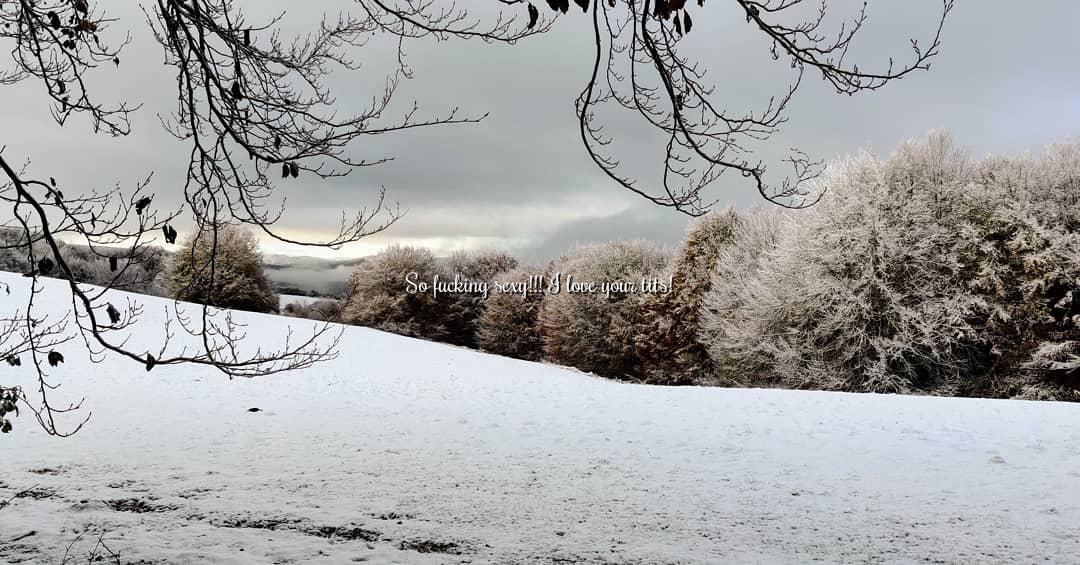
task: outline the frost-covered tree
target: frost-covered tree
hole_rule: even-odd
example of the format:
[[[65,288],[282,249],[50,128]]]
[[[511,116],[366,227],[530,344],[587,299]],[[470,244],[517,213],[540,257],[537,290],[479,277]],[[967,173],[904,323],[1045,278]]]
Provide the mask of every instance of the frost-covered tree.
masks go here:
[[[449,330],[440,318],[437,300],[430,292],[407,292],[406,277],[415,272],[416,282],[430,283],[440,270],[432,253],[427,249],[409,246],[391,246],[376,254],[361,261],[350,276],[345,305],[342,311],[342,320],[348,323],[370,327],[402,335],[439,340],[445,339]]]
[[[713,372],[707,351],[698,338],[703,300],[711,285],[711,276],[721,250],[732,242],[737,216],[732,208],[715,211],[695,220],[688,228],[686,238],[670,269],[671,289],[665,293],[648,295],[643,306],[643,325],[638,337],[639,353],[645,364],[644,375],[647,382],[676,385],[700,383],[712,376]]]
[[[768,373],[768,366],[753,366],[758,356],[742,356],[734,360],[726,355],[723,348],[737,336],[743,338],[742,332],[754,333],[754,325],[748,317],[753,309],[747,301],[753,299],[752,293],[744,291],[746,285],[757,278],[762,267],[775,251],[782,232],[792,220],[772,209],[755,208],[739,214],[732,231],[732,241],[718,250],[714,269],[709,273],[711,285],[702,300],[701,306],[698,341],[705,345],[710,354],[713,382],[719,384],[744,386],[765,383],[764,375]]]
[[[482,281],[490,281],[496,276],[516,268],[518,264],[517,259],[505,251],[494,249],[482,249],[470,251],[458,250],[451,254],[444,262],[444,270],[448,276],[460,275],[463,279]]]
[[[1014,164],[1010,169],[1019,170],[1019,178],[1014,180],[1000,173],[992,179],[999,190],[1005,191],[1012,186],[1020,185],[1029,196],[1023,200],[1033,204],[1031,210],[1036,218],[1048,225],[1058,226],[1070,232],[1080,231],[1080,140],[1052,145],[1038,158],[1017,158],[1006,160]]]
[[[124,249],[116,249],[110,252],[99,249],[96,253],[85,247],[60,243],[67,257],[68,263],[76,280],[104,287],[106,286],[136,293],[163,296],[167,294],[166,284],[168,256],[165,250],[159,247],[148,248],[138,256],[129,260],[124,256]],[[118,264],[126,264],[124,269],[113,272],[107,262],[101,260],[101,255],[116,256]]]
[[[477,324],[477,346],[482,350],[510,357],[534,361],[542,359],[542,342],[537,320],[543,295],[539,288],[532,292],[519,293],[507,292],[493,292],[489,297]],[[544,270],[537,267],[523,267],[494,276],[493,279],[504,284],[513,283],[527,284],[530,277],[544,275]]]
[[[476,322],[485,307],[482,294],[471,292],[453,292],[441,286],[454,280],[477,282],[488,281],[497,274],[517,265],[514,258],[501,251],[456,252],[446,259],[438,260],[428,249],[406,246],[392,246],[360,262],[350,277],[342,317],[344,322],[371,327],[398,334],[467,346],[475,346]],[[420,290],[416,285],[425,284],[434,286],[437,280],[441,290]]]
[[[442,276],[451,281],[456,277],[463,281],[484,282],[490,284],[495,277],[517,267],[518,263],[514,257],[504,251],[490,249],[471,251],[456,251],[441,264]],[[440,300],[441,311],[440,316],[448,331],[446,338],[449,343],[470,347],[477,347],[476,335],[478,320],[486,308],[487,300],[482,294],[471,292],[449,295]]]
[[[1078,241],[1061,215],[1045,206],[1054,201],[1050,161],[994,158],[975,164],[944,133],[934,132],[924,141],[906,143],[885,162],[866,154],[832,164],[824,180],[830,193],[818,208],[788,218],[760,250],[747,249],[737,228],[735,244],[721,254],[706,304],[704,337],[714,361],[725,376],[754,384],[884,392],[927,391],[950,394],[1013,396],[1040,382],[1029,370],[1038,351],[1062,351],[1061,340],[1078,338],[1068,318],[1073,290],[1080,287]]]
[[[165,293],[162,279],[168,254],[160,247],[150,247],[135,257],[127,258],[123,248],[106,249],[102,248],[94,250],[87,247],[58,241],[57,246],[63,253],[74,280],[79,282],[144,294],[161,295]],[[0,227],[0,271],[30,274],[34,272],[29,261],[30,256],[43,257],[48,254],[47,247],[38,238],[32,253],[24,233],[17,229]],[[123,264],[125,268],[112,270],[108,261],[102,261],[115,256],[118,264]],[[52,272],[51,276],[58,277],[60,273]]]
[[[1080,399],[1080,383],[1072,356],[1080,339],[1080,225],[1075,207],[1077,182],[1076,149],[1075,145],[1054,145],[1038,158],[993,159],[984,165],[981,183],[977,185],[991,204],[975,223],[982,240],[978,255],[979,269],[971,279],[971,290],[988,305],[984,331],[992,348],[993,364],[983,378],[967,383],[967,394],[1069,399]]]
[[[559,260],[553,268],[551,277],[560,276],[562,289],[556,294],[548,292],[541,303],[538,319],[546,357],[553,361],[612,378],[640,381],[644,376],[644,363],[636,344],[636,335],[643,325],[643,306],[648,295],[639,291],[642,278],[662,278],[669,259],[668,253],[655,245],[639,241],[619,241],[578,247]],[[608,293],[598,290],[602,283],[632,283],[636,285],[634,291],[617,290]],[[598,285],[595,291],[571,293],[566,286],[568,282]]]
[[[972,231],[961,222],[966,203],[964,189],[969,179],[970,162],[944,134],[933,134],[927,142],[906,144],[884,163],[866,154],[832,164],[823,180],[830,192],[821,206],[785,226],[775,247],[764,254],[754,274],[741,280],[723,280],[718,272],[713,285],[732,285],[720,294],[730,298],[710,306],[715,338],[711,344],[713,357],[732,364],[737,372],[750,372],[767,382],[786,386],[886,392],[910,391],[938,386],[969,369],[980,340],[971,322],[980,308],[975,297],[957,290],[957,281],[970,266],[965,260],[974,240]]]
[[[189,236],[171,260],[167,281],[168,289],[172,297],[178,300],[210,305],[216,307],[261,312],[278,312],[279,299],[265,273],[257,241],[251,232],[233,225],[225,225],[214,231],[205,231]]]
[[[0,270],[11,272],[27,272],[30,268],[27,251],[28,243],[32,238],[28,238],[22,230],[0,226]]]

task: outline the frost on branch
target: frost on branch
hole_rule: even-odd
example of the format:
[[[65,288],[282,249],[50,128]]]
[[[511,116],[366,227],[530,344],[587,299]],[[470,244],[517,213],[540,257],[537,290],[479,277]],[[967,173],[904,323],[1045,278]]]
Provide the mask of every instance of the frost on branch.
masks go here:
[[[1012,396],[1033,383],[1046,382],[1048,366],[1027,363],[1034,353],[1052,350],[1051,344],[1078,339],[1072,298],[1080,296],[1080,239],[1070,226],[1068,210],[1052,205],[1062,200],[1061,187],[1075,181],[1075,170],[1063,171],[1062,156],[1071,154],[1068,148],[1056,147],[1040,160],[994,158],[974,163],[944,133],[934,132],[926,140],[906,143],[885,161],[866,154],[834,163],[822,180],[830,194],[817,208],[791,215],[762,250],[743,249],[738,229],[734,248],[720,257],[707,304],[705,335],[715,362],[732,373],[759,383],[795,387],[884,392],[932,391],[950,394]],[[1022,370],[1043,367],[1044,373]],[[1058,384],[1075,389],[1075,382]]]

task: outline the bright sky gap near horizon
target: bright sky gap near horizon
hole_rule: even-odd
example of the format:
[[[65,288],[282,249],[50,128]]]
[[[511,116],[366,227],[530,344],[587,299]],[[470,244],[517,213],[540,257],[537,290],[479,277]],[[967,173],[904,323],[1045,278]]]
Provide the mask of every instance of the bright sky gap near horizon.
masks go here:
[[[265,253],[333,257],[365,256],[391,243],[421,244],[440,254],[456,248],[501,247],[525,259],[548,260],[574,243],[638,237],[672,245],[681,238],[688,218],[672,210],[655,207],[607,180],[583,154],[572,103],[586,80],[591,63],[586,17],[572,11],[548,33],[511,46],[456,41],[411,43],[406,50],[416,78],[403,83],[394,106],[398,116],[418,101],[422,115],[444,114],[454,106],[471,115],[491,114],[481,124],[439,127],[375,138],[375,143],[355,146],[350,154],[366,158],[394,157],[394,161],[327,182],[308,176],[280,185],[289,202],[280,228],[288,234],[318,239],[346,211],[371,203],[380,185],[409,212],[389,231],[334,253],[264,242]],[[1069,27],[1080,18],[1080,3],[1063,0],[1041,4],[1041,11],[1021,2],[959,0],[946,25],[941,52],[928,72],[920,72],[877,91],[851,97],[838,95],[809,72],[788,111],[789,121],[775,137],[753,149],[775,171],[789,146],[826,161],[866,148],[883,155],[904,140],[943,127],[975,155],[1035,151],[1080,132],[1080,72],[1074,54],[1080,51],[1080,39]],[[186,163],[183,145],[162,131],[157,117],[171,112],[175,94],[159,47],[148,34],[137,2],[110,5],[108,14],[133,35],[118,69],[102,69],[92,80],[108,87],[109,99],[145,104],[133,119],[133,135],[118,139],[92,135],[85,119],[75,119],[63,128],[39,117],[48,111],[38,83],[31,81],[7,89],[10,102],[0,110],[6,132],[34,132],[7,146],[6,154],[15,162],[31,161],[34,174],[52,176],[77,192],[119,184],[127,189],[153,171],[155,204],[162,209],[176,208]],[[683,52],[702,61],[717,88],[713,101],[734,111],[762,108],[769,95],[780,95],[792,76],[786,61],[771,61],[767,42],[731,6],[711,1],[686,42]],[[852,50],[862,68],[883,67],[891,54],[900,65],[910,54],[908,38],[930,39],[940,10],[939,0],[870,1],[867,26]],[[330,81],[344,112],[364,106],[381,88],[394,53],[391,43],[375,41],[354,54],[365,66],[358,72],[342,72]],[[285,32],[307,29],[322,13],[348,9],[352,2],[335,0],[309,13],[284,0],[269,0],[244,6],[253,23],[285,11]],[[733,175],[717,183],[708,195],[741,208],[762,202],[748,183]],[[619,157],[627,161],[657,162],[661,157],[648,140],[638,141],[628,129]],[[831,1],[830,21],[837,25],[855,16],[859,1]],[[614,115],[608,126],[619,131],[619,116]]]

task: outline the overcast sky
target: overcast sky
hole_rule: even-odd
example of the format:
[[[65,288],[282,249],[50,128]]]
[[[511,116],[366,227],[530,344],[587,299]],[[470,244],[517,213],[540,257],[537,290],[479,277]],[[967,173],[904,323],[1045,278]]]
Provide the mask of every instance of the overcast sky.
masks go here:
[[[326,183],[307,177],[282,185],[288,197],[288,214],[279,226],[289,233],[317,237],[340,217],[340,210],[362,207],[382,184],[409,213],[388,232],[338,252],[342,255],[364,255],[393,242],[424,244],[441,254],[458,247],[504,247],[526,258],[547,259],[574,243],[622,238],[647,238],[670,244],[677,242],[688,221],[684,215],[651,205],[607,180],[581,151],[573,103],[591,69],[591,39],[587,18],[573,9],[546,34],[509,46],[457,41],[414,43],[407,49],[415,77],[398,92],[402,110],[415,100],[431,114],[459,105],[465,113],[490,114],[482,123],[407,132],[352,149],[355,158],[396,157],[393,162]],[[811,73],[789,109],[789,123],[769,143],[756,147],[758,156],[774,164],[793,146],[825,161],[865,148],[885,155],[901,141],[943,127],[974,154],[1033,151],[1080,132],[1080,36],[1071,28],[1080,18],[1080,1],[960,0],[946,25],[941,53],[929,71],[916,74],[876,92],[841,97]],[[0,114],[6,158],[19,161],[32,157],[35,176],[55,176],[71,191],[120,183],[127,187],[153,170],[155,204],[178,203],[187,149],[162,131],[156,115],[168,113],[175,100],[160,48],[147,33],[142,14],[133,2],[109,2],[108,12],[131,29],[133,41],[116,70],[103,70],[97,80],[113,99],[144,103],[128,139],[91,136],[87,122],[74,120],[62,129],[51,122],[37,83],[5,88]],[[714,103],[732,110],[758,109],[766,96],[781,93],[791,75],[784,61],[772,62],[767,43],[728,2],[713,0],[694,10],[695,26],[683,52],[701,61],[718,87]],[[930,38],[941,6],[940,0],[869,1],[869,25],[853,49],[862,68],[909,55],[907,37]],[[335,91],[343,108],[360,108],[370,99],[394,53],[387,46],[376,44],[353,55],[368,64],[362,71],[334,76]],[[349,9],[349,2],[236,1],[260,14],[289,9],[289,28],[301,29],[319,14],[297,12],[297,5]],[[735,175],[715,184],[708,196],[743,208],[759,201],[752,187]],[[619,157],[626,162],[661,164],[650,140],[624,139]],[[833,22],[853,16],[857,2],[832,1]],[[267,244],[266,252],[304,255],[307,250]]]

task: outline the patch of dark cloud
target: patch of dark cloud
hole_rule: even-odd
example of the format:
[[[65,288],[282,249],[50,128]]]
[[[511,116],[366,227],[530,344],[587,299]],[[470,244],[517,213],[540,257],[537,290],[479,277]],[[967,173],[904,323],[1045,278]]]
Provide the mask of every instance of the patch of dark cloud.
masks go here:
[[[524,261],[542,263],[555,259],[568,250],[579,244],[598,243],[621,239],[644,239],[670,246],[676,245],[683,237],[690,218],[681,214],[673,214],[666,210],[646,205],[639,205],[608,216],[579,219],[561,224],[555,231],[536,243],[520,249],[516,254]]]

